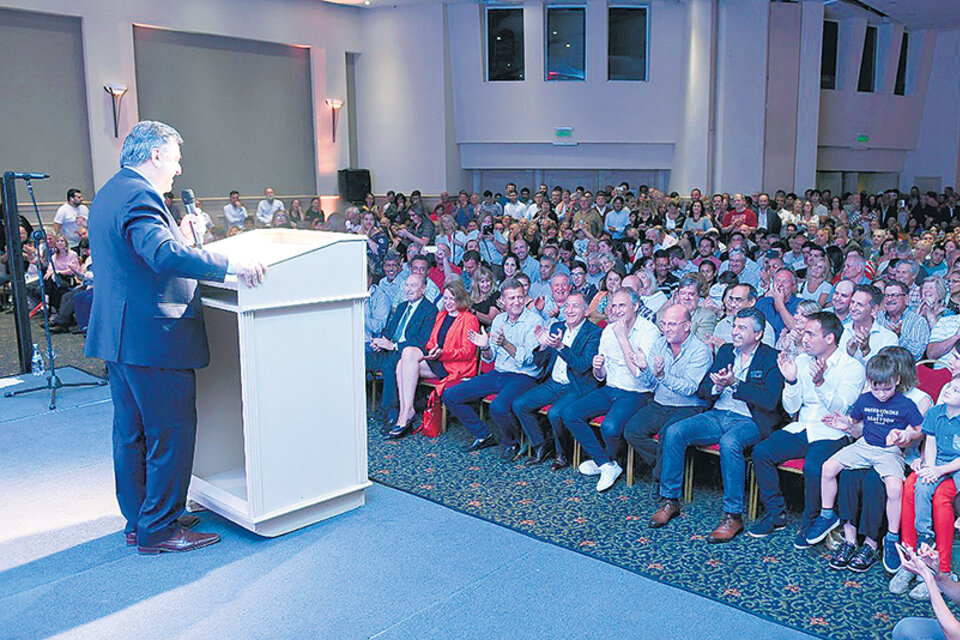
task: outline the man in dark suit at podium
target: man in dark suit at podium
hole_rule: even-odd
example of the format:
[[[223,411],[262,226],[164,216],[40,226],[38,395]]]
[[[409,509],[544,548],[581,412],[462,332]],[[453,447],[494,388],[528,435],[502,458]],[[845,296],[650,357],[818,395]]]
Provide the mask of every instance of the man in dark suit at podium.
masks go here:
[[[426,281],[425,277],[418,273],[411,273],[403,284],[406,301],[397,306],[388,319],[381,336],[372,339],[370,345],[373,353],[367,353],[367,370],[381,370],[383,381],[382,410],[386,412],[385,427],[388,431],[396,420],[399,409],[399,403],[396,376],[396,367],[404,348],[414,346],[424,351],[433,328],[437,310],[435,306],[425,299]]]
[[[163,201],[163,193],[171,190],[174,177],[180,174],[180,134],[162,122],[140,121],[124,140],[120,160],[121,169],[101,188],[91,206],[89,218],[90,246],[96,261],[96,286],[85,349],[86,355],[103,359],[107,363],[114,406],[113,443],[117,497],[125,522],[126,542],[145,554],[191,550],[219,542],[219,535],[188,531],[197,518],[182,518],[192,468],[196,426],[196,395],[195,370],[210,363],[197,279],[220,281],[233,274],[250,287],[261,283],[266,268],[258,262],[233,262],[222,256],[190,247]]]

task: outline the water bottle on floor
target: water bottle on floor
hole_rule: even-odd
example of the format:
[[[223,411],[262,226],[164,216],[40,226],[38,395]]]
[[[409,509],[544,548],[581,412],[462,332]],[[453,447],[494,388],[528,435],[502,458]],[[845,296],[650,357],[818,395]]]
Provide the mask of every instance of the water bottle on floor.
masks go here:
[[[44,360],[37,343],[34,343],[31,367],[31,373],[35,376],[39,377],[44,375]]]

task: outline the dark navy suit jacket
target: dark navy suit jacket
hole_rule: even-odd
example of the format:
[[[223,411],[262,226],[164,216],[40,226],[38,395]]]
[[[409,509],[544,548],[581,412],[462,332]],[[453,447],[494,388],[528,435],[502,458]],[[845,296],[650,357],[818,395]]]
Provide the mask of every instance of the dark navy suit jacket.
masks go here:
[[[432,331],[437,311],[436,307],[423,298],[409,320],[406,329],[403,341],[397,344],[397,353],[402,352],[406,346],[414,346],[424,349]],[[400,321],[410,302],[406,301],[397,306],[389,318],[381,335],[386,338],[395,341],[395,334]]]
[[[557,356],[565,360],[568,366],[568,377],[581,397],[603,384],[592,375],[592,364],[593,358],[598,352],[601,333],[601,329],[589,321],[584,320],[578,333],[571,346],[559,351],[555,349],[538,347],[534,352],[534,363],[544,371],[543,380],[550,378]],[[550,333],[563,332],[567,330],[564,322],[558,322],[550,327]]]
[[[197,279],[224,281],[229,260],[225,257],[187,246],[176,222],[165,206],[162,197],[142,175],[126,167],[112,177],[98,192],[91,206],[88,219],[90,247],[95,266],[95,287],[85,349],[86,355],[113,362],[149,367],[187,369],[204,367],[210,362]]]
[[[782,420],[783,416],[780,404],[784,383],[777,361],[778,351],[762,343],[757,348],[744,382],[740,382],[732,397],[744,402],[750,409],[753,419],[760,429],[761,437],[766,439]],[[710,369],[701,381],[697,394],[709,403],[715,402],[720,396],[713,394],[713,383],[709,376],[732,364],[735,352],[732,344],[728,343],[721,346]]]

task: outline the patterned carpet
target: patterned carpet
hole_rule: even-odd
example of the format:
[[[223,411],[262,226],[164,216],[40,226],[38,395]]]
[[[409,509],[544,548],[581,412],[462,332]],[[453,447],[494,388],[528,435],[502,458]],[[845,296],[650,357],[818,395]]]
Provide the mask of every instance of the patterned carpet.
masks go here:
[[[823,546],[800,552],[791,547],[795,527],[761,540],[742,535],[726,545],[713,545],[704,541],[721,517],[717,459],[709,455],[698,461],[693,503],[683,505],[682,516],[660,530],[652,529],[645,524],[655,508],[649,485],[641,478],[630,488],[622,479],[604,495],[595,491],[596,478],[588,478],[569,469],[551,473],[548,463],[530,469],[521,463],[501,463],[498,448],[467,454],[461,450],[470,440],[464,428],[455,422],[447,433],[434,440],[416,435],[398,442],[382,440],[377,424],[369,424],[369,474],[371,479],[554,544],[580,552],[666,584],[670,584],[791,627],[826,638],[849,640],[889,638],[894,624],[904,616],[933,616],[929,604],[888,593],[888,577],[879,563],[865,574],[830,570]],[[785,478],[784,489],[800,490],[796,478]],[[798,513],[791,513],[791,525],[795,525]]]

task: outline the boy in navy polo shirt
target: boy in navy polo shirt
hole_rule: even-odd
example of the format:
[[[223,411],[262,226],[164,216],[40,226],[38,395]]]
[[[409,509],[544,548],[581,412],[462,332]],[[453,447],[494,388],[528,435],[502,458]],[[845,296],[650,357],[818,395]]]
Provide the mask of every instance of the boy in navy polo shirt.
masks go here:
[[[825,424],[849,432],[862,424],[862,436],[836,453],[822,465],[821,486],[822,511],[808,532],[807,543],[816,544],[841,523],[832,508],[837,494],[837,477],[843,469],[874,469],[883,480],[886,492],[886,510],[888,530],[884,540],[883,561],[886,570],[894,574],[901,564],[895,545],[899,540],[899,530],[905,461],[902,447],[921,437],[920,428],[923,419],[915,403],[895,389],[900,381],[895,360],[884,353],[869,359],[866,368],[866,378],[870,391],[861,395],[851,408],[849,416],[831,415],[822,418]],[[877,561],[877,550],[867,542],[857,553],[856,534],[854,529],[852,537],[845,531],[845,540],[832,559],[830,565],[834,569],[848,568],[860,572],[865,571]]]
[[[918,537],[917,549],[934,546],[934,533],[932,527],[932,502],[933,496],[940,482],[952,478],[955,484],[960,488],[960,378],[953,378],[941,391],[939,404],[929,410],[922,424],[922,432],[925,437],[924,449],[921,468],[917,472],[918,478],[915,487],[916,525]]]

